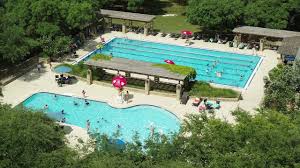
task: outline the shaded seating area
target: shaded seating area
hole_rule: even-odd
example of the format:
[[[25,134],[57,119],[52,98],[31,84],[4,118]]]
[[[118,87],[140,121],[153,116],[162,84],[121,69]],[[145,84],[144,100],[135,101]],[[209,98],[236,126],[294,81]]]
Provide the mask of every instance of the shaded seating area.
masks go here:
[[[89,60],[84,63],[89,66],[87,74],[87,81],[89,85],[93,83],[92,75],[93,77],[93,71],[100,70],[105,72],[103,75],[106,73],[112,73],[112,71],[116,74],[124,74],[128,80],[133,79],[138,79],[144,81],[145,91],[146,95],[150,94],[151,87],[156,84],[160,83],[172,85],[175,85],[176,95],[177,101],[178,99],[181,103],[182,97],[188,98],[188,96],[182,96],[184,87],[186,81],[187,75],[183,75],[176,73],[170,71],[160,67],[154,66],[153,63],[133,60],[122,58],[118,58],[114,57],[109,61],[101,61]]]
[[[72,76],[73,77],[69,76],[70,75],[65,76],[62,74],[60,75],[55,75],[55,81],[57,82],[58,86],[62,87],[64,83],[65,84],[73,84],[74,82],[75,79],[76,81],[76,78]]]
[[[282,44],[283,39],[291,37],[300,36],[300,32],[283,30],[266,28],[249,26],[242,26],[233,29],[233,33],[235,33],[236,34],[234,40],[235,47],[239,47],[240,43],[245,43],[242,45],[252,44],[250,45],[255,45],[255,48],[257,48],[262,51],[267,48],[269,49],[273,49],[275,50],[279,48]]]
[[[153,20],[154,20],[156,16],[155,15],[151,15],[136,13],[119,11],[102,9],[101,8],[100,13],[107,19],[108,27],[113,31],[123,31],[121,32],[125,33],[128,31],[134,32],[138,34],[140,33],[146,35],[146,37],[149,33],[152,35],[157,35],[158,33],[157,31],[153,31]],[[113,24],[113,19],[115,19],[122,20],[123,24]],[[142,28],[138,26],[133,26],[133,22],[138,22],[143,24]]]
[[[290,37],[283,39],[282,45],[279,47],[278,52],[279,54],[280,52],[281,56],[282,61],[286,64],[291,64],[295,60],[297,56],[300,57],[300,36],[296,36],[294,37]]]

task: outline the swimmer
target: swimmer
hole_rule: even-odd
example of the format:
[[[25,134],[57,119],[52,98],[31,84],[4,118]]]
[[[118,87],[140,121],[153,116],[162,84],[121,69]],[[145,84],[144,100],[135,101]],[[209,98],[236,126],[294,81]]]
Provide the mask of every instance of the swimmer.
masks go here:
[[[90,121],[88,119],[86,122],[86,128],[89,133],[90,130]]]
[[[86,99],[85,101],[85,105],[89,105],[89,103]]]
[[[97,122],[98,123],[100,123],[99,119]]]
[[[60,121],[63,123],[67,122],[66,121],[66,118],[65,117]]]
[[[240,80],[243,80],[243,77],[245,76],[241,75],[240,76]]]
[[[64,116],[65,113],[63,109],[61,112],[61,114],[63,114]]]
[[[122,126],[118,124],[117,127],[118,128],[120,129],[121,127]]]
[[[54,98],[57,98],[57,96],[58,95],[54,94]]]
[[[78,103],[74,101],[73,102],[73,103],[76,107],[78,104]]]
[[[44,107],[45,110],[48,109],[48,106],[47,103]]]

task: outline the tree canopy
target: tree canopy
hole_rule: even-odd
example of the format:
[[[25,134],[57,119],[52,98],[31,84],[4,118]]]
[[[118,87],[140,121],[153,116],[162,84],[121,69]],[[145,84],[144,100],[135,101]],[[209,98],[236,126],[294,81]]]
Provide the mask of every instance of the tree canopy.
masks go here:
[[[83,31],[84,28],[97,22],[96,15],[96,11],[101,8],[103,2],[96,0],[73,1],[69,0],[51,0],[53,1],[43,0],[34,1],[28,0],[8,0],[2,2],[3,9],[0,7],[1,16],[0,17],[1,22],[0,25],[0,60],[8,62],[14,62],[19,61],[28,56],[38,55],[50,57],[55,56],[59,56],[59,53],[63,53],[66,52],[75,35]]]
[[[14,108],[14,109],[7,105],[0,105],[0,167],[20,168],[31,167],[59,167],[63,165],[67,166],[73,164],[75,160],[72,160],[73,152],[67,148],[64,142],[64,134],[61,129],[59,129],[58,125],[48,118],[42,112],[31,112],[25,109],[19,108]]]
[[[188,4],[187,13],[188,21],[194,24],[197,24],[207,29],[220,30],[226,30],[231,29],[239,25],[244,25],[255,26],[278,29],[291,29],[300,31],[296,25],[299,23],[300,17],[299,18],[300,12],[300,5],[299,1],[295,0],[235,0],[231,1],[227,0],[213,0],[209,1],[203,0],[190,0]]]
[[[230,29],[234,28],[234,27],[240,23],[241,16],[243,12],[243,6],[244,4],[240,1],[242,0],[209,0],[211,1],[203,0],[190,0],[189,5],[187,9],[187,13],[188,21],[194,24],[197,24],[206,28],[217,30]]]
[[[294,66],[286,66],[280,65],[276,68],[269,72],[269,79],[265,81],[265,92],[264,107],[278,110],[287,113],[292,114],[296,111],[294,110],[299,110],[300,104],[299,98],[300,88],[300,62],[296,61]]]

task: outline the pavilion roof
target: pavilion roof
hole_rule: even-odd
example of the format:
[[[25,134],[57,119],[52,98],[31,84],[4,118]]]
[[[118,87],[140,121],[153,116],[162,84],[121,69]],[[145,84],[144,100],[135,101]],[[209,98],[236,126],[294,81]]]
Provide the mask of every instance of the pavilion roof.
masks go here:
[[[248,34],[262,36],[268,37],[281,38],[291,37],[296,36],[300,36],[300,32],[292,31],[283,30],[275,29],[265,28],[249,26],[242,26],[240,27],[234,28],[233,31],[235,33]]]
[[[295,36],[297,37],[292,37],[284,38],[282,42],[282,45],[278,48],[278,52],[281,54],[286,55],[292,55],[296,56],[298,51],[300,48],[300,36]]]
[[[140,61],[132,60],[123,58],[119,58],[113,57],[112,59],[108,61],[100,60],[94,60],[90,59],[85,62],[86,65],[102,68],[112,70],[122,71],[132,73],[143,75],[155,76],[163,78],[181,81],[182,81],[188,76],[170,72],[170,71],[160,67],[154,66],[153,67],[153,63]]]
[[[157,16],[153,15],[143,14],[137,13],[127,12],[111,10],[101,9],[101,14],[107,17],[111,18],[122,19],[136,21],[146,22],[150,22]]]

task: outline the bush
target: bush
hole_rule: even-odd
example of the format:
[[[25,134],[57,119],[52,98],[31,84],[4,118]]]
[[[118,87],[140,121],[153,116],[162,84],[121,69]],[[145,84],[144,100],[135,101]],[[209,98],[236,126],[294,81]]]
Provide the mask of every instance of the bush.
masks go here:
[[[94,54],[96,55],[92,55],[91,59],[96,60],[94,61],[101,60],[111,60],[112,56],[108,56],[103,54]]]
[[[200,82],[198,81],[193,84],[192,87],[190,91],[190,95],[199,97],[203,97],[220,98],[238,98],[240,94],[240,93],[231,89],[217,88],[214,87],[209,84],[210,83]]]
[[[179,65],[169,64],[155,64],[152,66],[160,67],[170,71],[171,72],[172,72],[183,75],[187,75],[187,80],[190,80],[195,79],[197,74],[195,69],[191,67]]]

